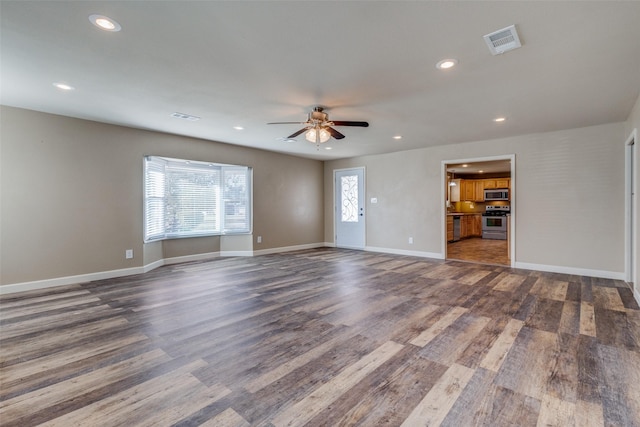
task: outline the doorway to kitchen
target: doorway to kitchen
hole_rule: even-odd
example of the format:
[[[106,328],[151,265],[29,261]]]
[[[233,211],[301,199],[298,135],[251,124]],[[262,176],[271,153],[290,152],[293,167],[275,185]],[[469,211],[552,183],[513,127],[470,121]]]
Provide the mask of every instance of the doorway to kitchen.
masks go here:
[[[443,233],[442,248],[445,259],[467,261],[496,265],[513,266],[515,257],[515,202],[515,155],[449,160],[442,162],[443,190]]]
[[[626,141],[625,146],[625,226],[626,231],[625,236],[625,279],[633,287],[637,282],[637,232],[638,228],[637,217],[637,199],[636,194],[637,172],[637,154],[636,150],[637,132],[635,128]]]

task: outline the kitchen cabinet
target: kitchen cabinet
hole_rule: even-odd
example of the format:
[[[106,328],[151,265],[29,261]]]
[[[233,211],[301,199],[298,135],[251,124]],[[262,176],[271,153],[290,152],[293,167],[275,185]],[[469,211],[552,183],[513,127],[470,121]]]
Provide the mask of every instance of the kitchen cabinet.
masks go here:
[[[495,182],[496,187],[493,188],[510,188],[510,178],[500,178],[502,179],[497,179]]]
[[[475,201],[475,186],[476,180],[461,180],[461,193],[460,195],[463,201]]]
[[[460,228],[460,238],[481,237],[482,233],[481,226],[482,218],[481,214],[467,214],[461,215]],[[447,219],[447,240],[452,240],[453,236],[453,231],[451,231],[451,239],[449,236],[449,216]],[[454,227],[452,223],[451,228]]]
[[[460,238],[462,239],[468,237],[468,217],[469,216],[465,215],[461,217],[460,226],[461,231],[460,232]]]
[[[479,202],[483,202],[484,200],[484,194],[485,184],[485,180],[476,180],[475,185],[475,192],[473,201]]]
[[[501,188],[497,186],[497,180],[489,179],[485,179],[484,182],[484,189],[488,189]]]
[[[484,189],[506,188],[510,188],[510,178],[500,178],[498,179],[482,179],[474,180],[470,179],[466,180],[465,179],[459,180],[459,197],[460,201],[484,202]]]
[[[481,214],[473,214],[469,215],[465,215],[464,218],[463,224],[464,234],[460,237],[480,237],[482,233],[481,232]]]
[[[450,199],[451,202],[459,202],[461,201],[460,197],[461,185],[461,179],[452,179],[451,182],[452,183],[456,185],[449,185]]]
[[[449,215],[447,215],[446,221],[447,239],[448,243],[449,242],[453,241],[454,236],[453,229],[453,216]]]
[[[482,214],[472,215],[473,220],[472,221],[472,230],[473,236],[477,237],[481,237],[482,235]]]

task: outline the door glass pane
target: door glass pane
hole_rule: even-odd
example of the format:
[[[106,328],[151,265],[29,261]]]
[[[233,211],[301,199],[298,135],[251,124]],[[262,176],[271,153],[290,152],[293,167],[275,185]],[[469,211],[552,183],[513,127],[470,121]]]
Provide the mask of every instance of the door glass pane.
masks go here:
[[[341,176],[341,218],[342,222],[358,222],[358,179],[357,175],[353,175],[349,176]]]

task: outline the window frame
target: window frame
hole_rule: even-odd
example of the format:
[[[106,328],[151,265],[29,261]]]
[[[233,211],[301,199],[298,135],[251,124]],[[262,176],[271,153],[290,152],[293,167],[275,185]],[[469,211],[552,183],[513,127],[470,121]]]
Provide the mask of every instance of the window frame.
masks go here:
[[[253,225],[253,169],[245,165],[236,165],[147,155],[143,157],[143,242],[148,243],[165,240],[174,239],[230,235],[251,234]],[[204,230],[200,233],[192,228],[181,231],[170,230],[168,226],[168,220],[183,214],[189,210],[180,205],[179,213],[170,214],[168,201],[169,191],[181,185],[174,182],[172,187],[171,179],[179,177],[179,170],[186,174],[193,173],[192,177],[199,174],[208,179],[218,180],[207,189],[216,194],[215,200],[203,205],[214,210],[213,221],[218,224],[215,230]],[[240,222],[242,227],[236,230],[229,226],[233,220],[227,212],[227,207],[230,203],[239,208],[245,220]],[[227,187],[225,179],[230,173],[233,180],[233,173],[239,171],[240,183],[245,186],[239,194],[232,188]],[[158,209],[159,199],[163,214],[154,217],[149,208],[153,205]],[[149,172],[159,174],[161,168],[162,178],[155,181],[149,179]],[[181,224],[195,226],[197,220],[186,221],[182,218]],[[216,172],[207,178],[207,171]],[[161,189],[163,196],[157,195]],[[163,185],[157,185],[161,180]],[[236,192],[236,199],[232,196]],[[155,225],[154,229],[151,223]]]

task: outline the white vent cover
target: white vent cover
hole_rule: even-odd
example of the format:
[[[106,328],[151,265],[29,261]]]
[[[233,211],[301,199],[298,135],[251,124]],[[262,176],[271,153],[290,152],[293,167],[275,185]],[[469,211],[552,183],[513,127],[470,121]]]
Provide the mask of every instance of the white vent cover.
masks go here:
[[[522,46],[514,25],[505,28],[483,36],[492,54],[497,55],[518,48]]]
[[[183,113],[177,112],[175,112],[171,114],[172,117],[186,120],[191,121],[196,121],[200,120],[200,117],[195,116]]]

